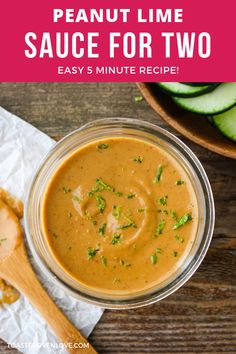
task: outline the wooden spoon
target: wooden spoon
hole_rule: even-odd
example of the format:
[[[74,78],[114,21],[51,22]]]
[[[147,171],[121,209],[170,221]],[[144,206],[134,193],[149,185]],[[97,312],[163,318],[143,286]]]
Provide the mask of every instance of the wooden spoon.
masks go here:
[[[23,241],[21,226],[17,217],[9,206],[0,200],[0,276],[11,283],[16,288],[26,296],[32,304],[41,314],[64,345],[68,353],[81,353],[82,349],[84,353],[93,354],[97,353],[94,349],[76,328],[72,324],[59,309],[50,298],[38,280],[27,257]]]

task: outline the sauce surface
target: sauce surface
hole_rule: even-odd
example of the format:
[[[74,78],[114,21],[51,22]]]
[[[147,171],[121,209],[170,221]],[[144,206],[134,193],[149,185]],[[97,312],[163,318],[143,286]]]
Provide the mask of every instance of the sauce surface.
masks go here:
[[[102,292],[129,294],[144,290],[159,284],[173,274],[185,260],[192,246],[198,228],[198,211],[195,193],[188,175],[175,159],[162,149],[157,146],[138,139],[124,138],[112,138],[93,142],[79,149],[63,162],[52,177],[44,194],[42,205],[41,221],[43,234],[55,259],[62,268],[74,278],[84,285]]]

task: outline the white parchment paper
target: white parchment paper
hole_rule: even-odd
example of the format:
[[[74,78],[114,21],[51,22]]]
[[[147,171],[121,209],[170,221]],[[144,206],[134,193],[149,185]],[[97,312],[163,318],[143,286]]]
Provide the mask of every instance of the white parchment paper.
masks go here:
[[[55,143],[52,139],[29,124],[0,107],[0,186],[6,189],[16,196],[24,201],[27,188],[32,177],[41,160],[49,150]],[[20,298],[15,304],[7,305],[0,308],[0,337],[8,343],[18,345],[18,349],[24,353],[31,354],[65,354],[64,348],[57,347],[58,340],[36,310],[31,305],[22,294]],[[60,289],[56,287],[45,278],[43,274],[39,273],[40,278],[46,288],[51,296],[75,325],[78,328],[82,331],[85,336],[89,335],[102,315],[103,310],[99,308],[79,301],[67,295]]]

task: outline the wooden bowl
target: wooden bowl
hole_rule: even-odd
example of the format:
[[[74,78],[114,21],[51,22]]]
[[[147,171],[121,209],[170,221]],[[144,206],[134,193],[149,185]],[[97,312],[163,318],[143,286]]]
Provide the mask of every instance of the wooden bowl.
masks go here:
[[[198,144],[212,151],[224,156],[236,159],[236,144],[225,137],[215,128],[210,124],[206,117],[186,111],[177,106],[168,95],[164,94],[154,83],[137,83],[137,85],[145,99],[150,105],[161,117],[164,120],[171,126],[183,135]]]

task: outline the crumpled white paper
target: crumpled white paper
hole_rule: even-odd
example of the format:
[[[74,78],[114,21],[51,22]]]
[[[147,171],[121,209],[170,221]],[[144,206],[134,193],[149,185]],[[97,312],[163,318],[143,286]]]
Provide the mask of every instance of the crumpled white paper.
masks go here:
[[[0,186],[6,189],[11,193],[24,201],[25,195],[30,181],[41,160],[49,150],[55,143],[52,139],[29,124],[0,107]],[[27,354],[65,354],[65,349],[56,347],[58,340],[39,314],[22,294],[20,298],[15,304],[7,305],[0,308],[0,337],[8,343],[20,345],[19,350]],[[89,335],[99,320],[103,312],[101,308],[90,305],[79,301],[65,294],[64,291],[56,287],[39,271],[40,279],[50,295],[73,323],[76,327],[80,329],[85,336]]]

